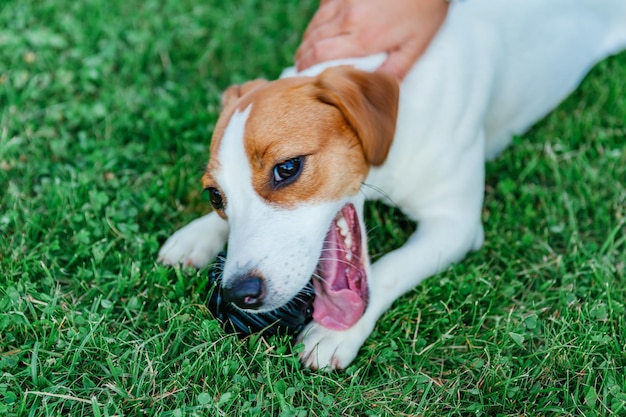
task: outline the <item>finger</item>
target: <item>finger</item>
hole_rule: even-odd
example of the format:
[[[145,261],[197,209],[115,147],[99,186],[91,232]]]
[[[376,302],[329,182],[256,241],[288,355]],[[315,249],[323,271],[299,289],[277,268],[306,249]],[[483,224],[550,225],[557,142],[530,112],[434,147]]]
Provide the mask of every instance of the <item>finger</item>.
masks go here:
[[[300,59],[302,54],[306,51],[312,49],[314,45],[324,40],[338,37],[347,34],[341,32],[341,27],[333,21],[329,22],[329,23],[319,26],[308,34],[303,40],[296,52],[295,59],[297,63]]]
[[[348,34],[322,40],[313,45],[306,50],[303,50],[296,64],[299,72],[311,66],[319,63],[336,59],[353,58],[365,56],[372,52],[363,49],[352,39],[352,35]]]
[[[385,62],[379,67],[377,71],[383,72],[394,75],[399,79],[402,80],[417,60],[425,50],[428,44],[420,41],[408,41],[405,44],[389,52],[388,56]]]
[[[309,23],[303,35],[303,39],[307,37],[311,31],[315,30],[318,27],[326,24],[336,19],[339,14],[341,9],[341,5],[339,1],[335,0],[327,0],[321,2],[318,9]]]
[[[326,37],[331,37],[339,34],[339,25],[337,21],[340,9],[338,0],[322,0],[318,9],[308,26],[303,35],[301,43],[296,51],[295,58],[295,62],[298,63],[303,52],[312,48],[312,45]]]

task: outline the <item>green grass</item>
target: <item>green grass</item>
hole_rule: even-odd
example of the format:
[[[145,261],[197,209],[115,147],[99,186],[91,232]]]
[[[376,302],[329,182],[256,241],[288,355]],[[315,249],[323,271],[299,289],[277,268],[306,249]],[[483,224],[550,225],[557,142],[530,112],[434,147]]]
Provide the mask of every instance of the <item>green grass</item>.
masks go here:
[[[626,416],[626,53],[599,64],[571,98],[489,166],[485,207],[486,243],[483,249],[407,294],[384,315],[355,362],[344,372],[321,374],[301,369],[288,339],[251,339],[240,341],[223,333],[204,306],[206,272],[179,271],[154,264],[159,245],[173,230],[207,210],[208,202],[199,193],[199,178],[208,156],[208,139],[218,113],[220,91],[230,84],[261,76],[273,79],[289,62],[317,2],[288,2],[188,0],[3,0],[0,4],[0,416],[277,415],[284,416],[393,415],[456,416]],[[405,240],[412,226],[394,210],[378,205],[367,206],[372,252],[376,257]]]

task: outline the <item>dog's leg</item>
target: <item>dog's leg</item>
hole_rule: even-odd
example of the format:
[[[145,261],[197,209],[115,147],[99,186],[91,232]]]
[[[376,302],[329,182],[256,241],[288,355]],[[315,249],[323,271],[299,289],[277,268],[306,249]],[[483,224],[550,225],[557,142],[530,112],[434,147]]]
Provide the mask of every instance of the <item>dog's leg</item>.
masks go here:
[[[227,240],[229,228],[227,222],[214,212],[210,213],[191,222],[187,225],[175,232],[165,243],[159,251],[158,261],[166,265],[182,264],[185,266],[193,266],[201,268],[207,265],[223,248]]]
[[[351,328],[341,331],[330,330],[314,322],[300,335],[304,348],[301,358],[304,365],[313,369],[324,369],[328,370],[345,368],[356,356],[361,346],[372,331],[378,319],[397,298],[417,285],[426,278],[443,270],[453,262],[460,261],[470,250],[480,248],[483,240],[483,229],[479,219],[475,218],[470,223],[466,217],[460,218],[453,216],[442,216],[422,219],[416,232],[404,246],[386,255],[373,265],[370,283],[370,299],[365,313],[359,321]]]

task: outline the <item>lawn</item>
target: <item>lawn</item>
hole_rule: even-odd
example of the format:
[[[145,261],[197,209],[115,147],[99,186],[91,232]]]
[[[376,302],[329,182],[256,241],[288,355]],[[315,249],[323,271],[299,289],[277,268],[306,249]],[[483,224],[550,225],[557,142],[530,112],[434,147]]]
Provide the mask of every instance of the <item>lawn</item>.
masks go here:
[[[274,78],[289,62],[317,2],[294,2],[187,0],[1,0],[0,7],[0,416],[467,416],[603,416],[626,414],[626,53],[598,64],[574,95],[488,166],[485,209],[486,243],[481,250],[405,295],[385,314],[353,364],[345,372],[315,373],[301,368],[289,339],[253,337],[242,341],[223,332],[205,307],[207,271],[183,271],[155,264],[156,253],[168,234],[209,209],[199,181],[208,153],[209,138],[219,111],[219,93],[231,84],[258,77]],[[381,205],[367,205],[371,252],[375,257],[404,242],[413,226],[396,211]]]

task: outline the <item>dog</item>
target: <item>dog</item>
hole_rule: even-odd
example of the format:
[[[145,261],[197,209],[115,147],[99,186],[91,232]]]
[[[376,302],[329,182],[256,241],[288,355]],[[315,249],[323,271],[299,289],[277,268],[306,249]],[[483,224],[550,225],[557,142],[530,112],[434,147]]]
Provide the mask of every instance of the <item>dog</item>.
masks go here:
[[[312,280],[316,293],[313,320],[298,337],[304,346],[301,356],[302,365],[314,369],[342,369],[351,363],[383,312],[401,295],[483,245],[484,235],[481,220],[486,160],[494,157],[510,143],[512,136],[521,134],[569,95],[595,63],[626,48],[626,0],[475,0],[453,3],[444,24],[429,47],[400,84],[394,77],[374,71],[385,60],[385,54],[323,63],[299,73],[291,67],[276,81],[257,80],[228,88],[223,95],[223,108],[210,143],[210,159],[201,181],[214,210],[174,233],[159,250],[160,263],[206,266],[228,242],[228,253],[223,272],[223,296],[240,308],[261,313],[284,305]],[[377,199],[395,205],[419,226],[404,245],[370,265],[363,215],[364,200]]]

